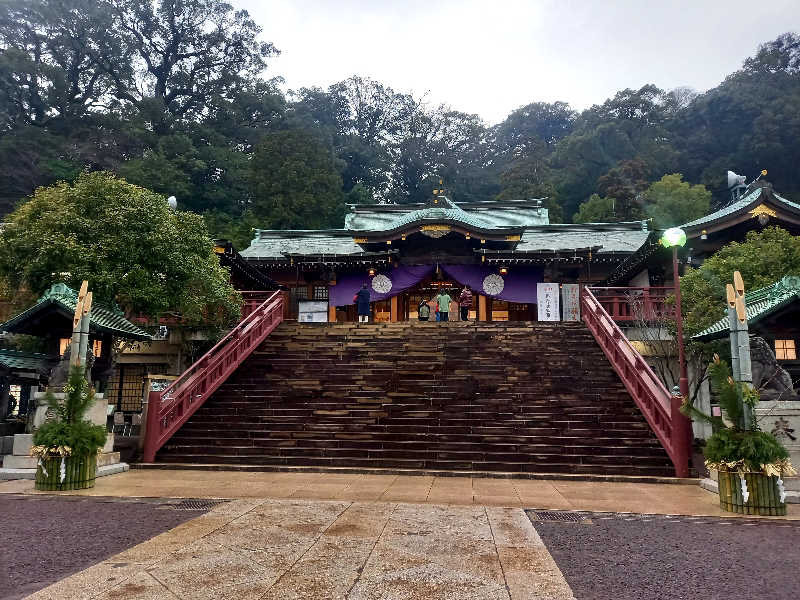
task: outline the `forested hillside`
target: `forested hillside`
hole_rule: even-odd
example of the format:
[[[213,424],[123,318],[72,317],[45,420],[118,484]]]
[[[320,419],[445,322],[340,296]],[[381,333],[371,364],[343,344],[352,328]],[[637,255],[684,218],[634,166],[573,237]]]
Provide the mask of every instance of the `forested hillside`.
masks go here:
[[[579,113],[565,103],[530,102],[495,126],[449,106],[438,106],[374,80],[354,76],[333,86],[283,93],[269,62],[279,50],[262,38],[259,24],[219,0],[161,0],[153,4],[136,0],[4,0],[0,20],[0,211],[4,215],[37,187],[75,178],[83,170],[111,170],[132,182],[165,195],[175,195],[182,207],[205,215],[213,233],[245,243],[252,227],[299,228],[340,227],[346,202],[417,202],[427,197],[440,177],[455,201],[547,197],[553,220],[621,220],[651,216],[661,223],[674,211],[665,203],[671,189],[685,195],[686,215],[708,206],[707,191],[691,184],[702,184],[712,193],[711,206],[726,199],[724,175],[728,168],[752,178],[765,168],[777,191],[800,199],[800,37],[790,32],[768,42],[717,87],[700,95],[690,89],[662,90],[653,85],[623,90],[602,104]]]

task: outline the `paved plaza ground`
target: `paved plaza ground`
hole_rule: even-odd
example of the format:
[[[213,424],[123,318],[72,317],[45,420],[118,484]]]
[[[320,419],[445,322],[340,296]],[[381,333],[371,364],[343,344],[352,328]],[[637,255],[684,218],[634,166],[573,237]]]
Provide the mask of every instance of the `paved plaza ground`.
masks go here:
[[[3,528],[15,523],[17,533],[29,525],[30,538],[19,535],[3,551],[13,556],[32,546],[48,547],[45,523],[61,523],[60,549],[52,560],[53,579],[75,573],[29,596],[35,598],[174,599],[178,598],[311,599],[548,599],[575,598],[579,600],[749,597],[794,598],[794,576],[800,569],[800,506],[790,506],[788,519],[742,518],[720,512],[714,495],[690,485],[317,473],[255,473],[185,470],[134,471],[99,479],[95,488],[57,496],[36,494],[29,480],[0,483]],[[86,523],[75,536],[62,521],[76,518],[76,509],[97,519],[99,544],[86,544]],[[229,499],[203,512],[169,510],[181,498]],[[550,522],[543,509],[566,511],[572,522]],[[106,545],[104,553],[89,555],[84,549]],[[0,597],[20,597],[20,589],[8,589]],[[37,510],[47,516],[37,522]],[[72,543],[74,553],[62,551]]]

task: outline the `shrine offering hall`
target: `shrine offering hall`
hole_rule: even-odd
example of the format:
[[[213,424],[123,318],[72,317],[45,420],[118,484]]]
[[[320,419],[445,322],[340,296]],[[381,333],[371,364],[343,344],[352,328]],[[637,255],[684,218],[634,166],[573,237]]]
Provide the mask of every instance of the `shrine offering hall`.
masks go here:
[[[578,285],[604,281],[627,262],[658,242],[644,221],[604,224],[550,224],[547,209],[537,200],[455,203],[440,195],[423,205],[352,205],[341,230],[257,230],[252,244],[240,254],[245,261],[290,290],[285,317],[303,322],[344,322],[357,320],[354,296],[365,283],[370,291],[371,319],[377,322],[415,321],[420,302],[429,302],[442,290],[447,291],[454,301],[450,309],[451,319],[458,319],[457,299],[464,285],[473,290],[469,318],[481,321],[579,320]]]

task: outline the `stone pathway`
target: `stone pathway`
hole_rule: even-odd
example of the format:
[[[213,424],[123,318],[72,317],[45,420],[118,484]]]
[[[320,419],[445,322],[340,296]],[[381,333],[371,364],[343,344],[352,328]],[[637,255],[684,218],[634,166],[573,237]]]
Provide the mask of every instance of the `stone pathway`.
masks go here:
[[[195,497],[218,498],[290,498],[323,500],[399,502],[557,509],[718,516],[732,516],[720,510],[717,496],[700,488],[696,483],[691,485],[618,482],[417,476],[327,473],[250,472],[188,470],[132,470],[128,472],[98,479],[95,488],[70,493],[74,495],[166,498]],[[19,481],[0,482],[0,493],[33,493],[33,481]],[[788,505],[787,519],[800,519],[800,504]]]
[[[346,599],[357,600],[382,599],[514,600],[523,599],[559,600],[573,598],[571,590],[523,510],[515,508],[264,499],[232,501],[30,596],[32,600],[57,599],[238,599]]]
[[[354,474],[172,470],[140,470],[102,478],[93,489],[68,493],[69,499],[204,498],[231,498],[203,515],[96,564],[37,593],[31,598],[133,600],[170,599],[334,599],[367,600],[458,599],[557,600],[573,597],[570,581],[579,599],[613,598],[615,565],[629,559],[632,571],[643,574],[660,569],[670,577],[685,571],[677,557],[671,565],[660,565],[661,550],[648,558],[639,548],[648,548],[652,515],[696,515],[707,521],[754,531],[753,521],[777,528],[774,535],[782,535],[800,519],[800,505],[790,505],[787,519],[740,517],[720,512],[716,496],[692,485]],[[641,522],[631,528],[631,543],[623,542],[613,526],[532,524],[522,508],[606,512],[624,524],[637,519]],[[1,494],[36,495],[29,480],[0,483]],[[690,531],[682,531],[669,545],[675,557],[688,556],[682,549],[695,543]],[[633,598],[661,598],[659,585],[652,590],[655,595],[634,595],[652,583],[649,579],[640,586],[628,586]],[[677,586],[667,597],[686,597],[706,586]],[[603,552],[616,544],[625,550],[622,559]],[[594,584],[610,580],[607,594]],[[596,532],[598,537],[586,548],[583,542]],[[606,516],[598,515],[588,523],[607,522]],[[721,546],[705,544],[702,553]],[[779,559],[767,551],[766,561]],[[539,533],[552,548],[554,560]],[[738,542],[747,547],[747,535]]]

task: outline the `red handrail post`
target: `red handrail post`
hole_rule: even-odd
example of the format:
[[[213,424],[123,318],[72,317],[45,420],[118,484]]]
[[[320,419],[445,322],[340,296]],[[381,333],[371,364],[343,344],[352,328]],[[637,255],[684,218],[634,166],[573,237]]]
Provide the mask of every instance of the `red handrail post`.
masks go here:
[[[672,394],[670,403],[671,413],[670,418],[672,425],[673,456],[672,458],[677,477],[681,478],[685,478],[689,476],[688,464],[692,438],[692,430],[690,420],[679,411],[684,399],[681,394]]]
[[[161,405],[161,392],[155,391],[149,391],[148,398],[147,414],[145,424],[146,428],[144,433],[145,439],[143,454],[143,458],[144,462],[151,463],[155,461],[155,455],[157,450],[156,446],[159,430],[158,424]]]
[[[653,306],[649,288],[644,288],[642,291],[642,312],[644,320],[651,320],[655,318],[655,312]]]

